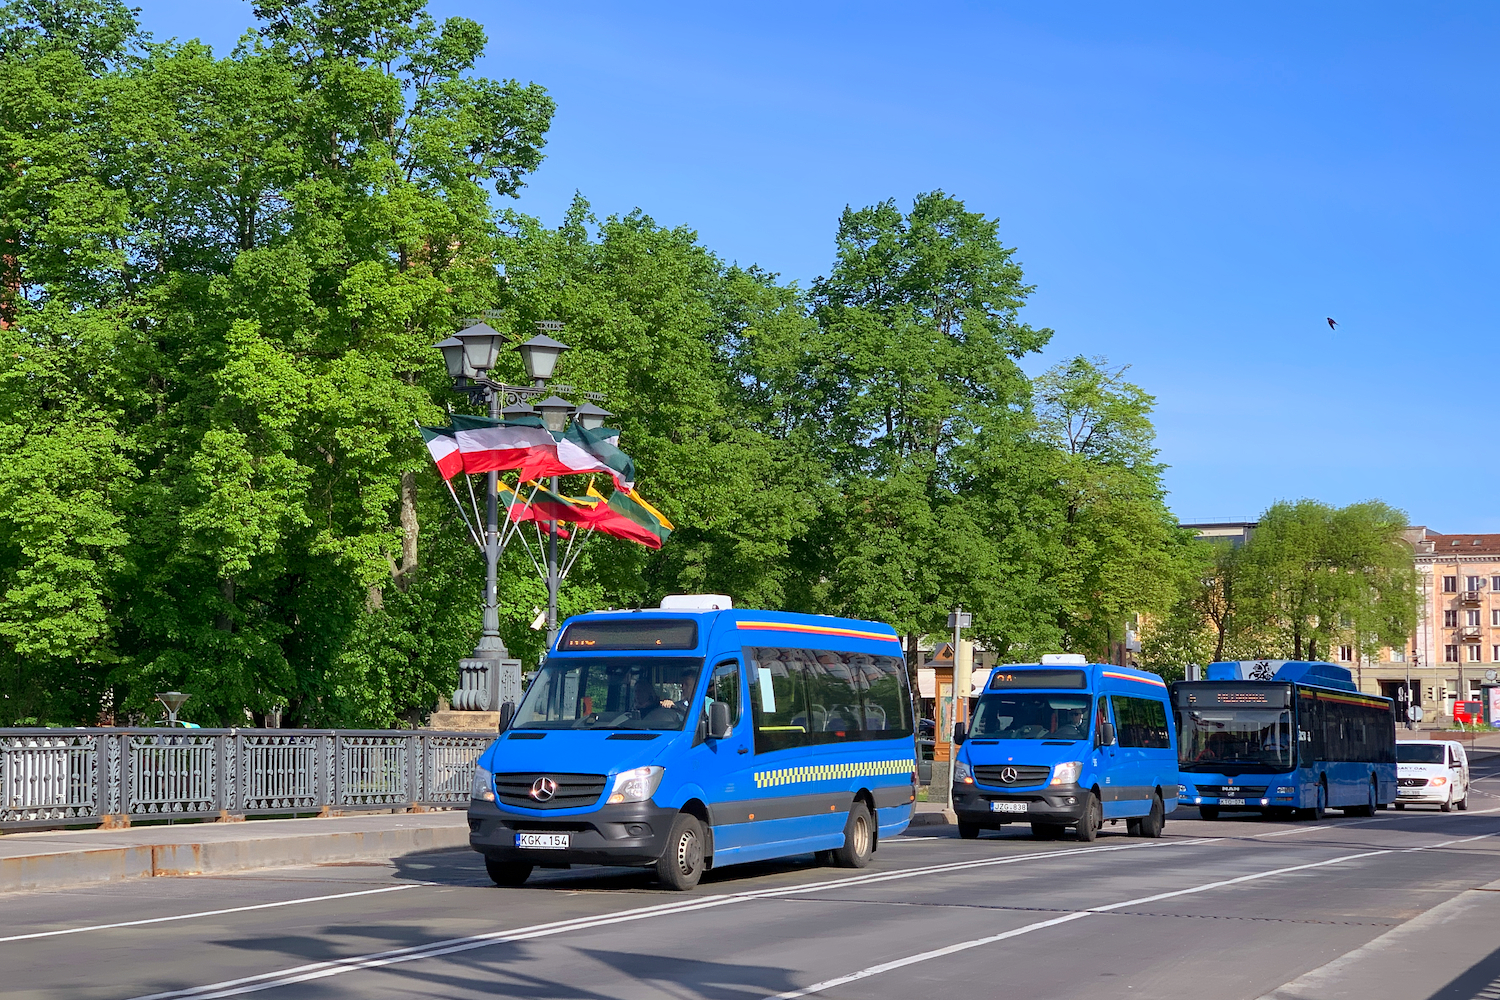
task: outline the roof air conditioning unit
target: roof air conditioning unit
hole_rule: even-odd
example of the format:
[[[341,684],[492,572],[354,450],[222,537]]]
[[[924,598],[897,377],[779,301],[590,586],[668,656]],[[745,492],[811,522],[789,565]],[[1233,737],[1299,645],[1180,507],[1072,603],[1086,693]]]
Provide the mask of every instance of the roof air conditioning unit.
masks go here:
[[[1087,659],[1083,654],[1069,653],[1052,653],[1041,656],[1041,665],[1048,666],[1082,666],[1087,665]]]
[[[658,607],[662,610],[695,611],[727,610],[733,608],[732,599],[727,595],[704,594],[693,594],[691,595],[672,595],[664,597]]]

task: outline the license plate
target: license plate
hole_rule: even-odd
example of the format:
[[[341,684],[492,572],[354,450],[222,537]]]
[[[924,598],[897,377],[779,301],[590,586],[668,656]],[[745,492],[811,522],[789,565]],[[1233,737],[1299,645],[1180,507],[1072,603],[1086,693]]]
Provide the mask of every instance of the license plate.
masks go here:
[[[1246,800],[1242,798],[1221,798],[1217,801],[1219,805],[1228,806],[1241,806],[1245,805]]]
[[[516,833],[516,847],[521,848],[546,849],[565,849],[569,847],[570,835],[565,833],[559,834],[527,833]]]
[[[1398,792],[1398,796],[1415,797],[1421,795],[1422,793],[1420,789],[1400,789]]]
[[[990,804],[991,811],[999,813],[1025,813],[1028,809],[1028,802],[992,801]]]

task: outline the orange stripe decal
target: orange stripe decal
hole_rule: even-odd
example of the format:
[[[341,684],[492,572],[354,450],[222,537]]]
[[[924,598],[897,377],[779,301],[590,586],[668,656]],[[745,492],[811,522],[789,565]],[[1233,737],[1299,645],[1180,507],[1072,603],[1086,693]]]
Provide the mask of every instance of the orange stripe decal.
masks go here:
[[[899,643],[897,637],[891,634],[832,627],[789,623],[741,621],[737,623],[737,629],[792,632],[810,634],[831,635],[862,638]]]
[[[1111,671],[1103,671],[1103,676],[1119,679],[1131,680],[1164,688],[1168,687],[1165,683],[1155,678],[1140,677]]]

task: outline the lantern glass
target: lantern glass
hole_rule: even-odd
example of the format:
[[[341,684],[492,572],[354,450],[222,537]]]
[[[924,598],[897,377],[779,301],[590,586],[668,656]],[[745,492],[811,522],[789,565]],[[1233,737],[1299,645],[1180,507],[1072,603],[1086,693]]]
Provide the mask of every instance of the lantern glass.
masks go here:
[[[434,345],[443,355],[447,371],[450,377],[456,378],[471,374],[466,365],[463,341],[450,337]]]
[[[586,430],[596,430],[602,427],[606,419],[614,414],[609,411],[590,403],[584,403],[575,410],[574,417],[575,421]]]

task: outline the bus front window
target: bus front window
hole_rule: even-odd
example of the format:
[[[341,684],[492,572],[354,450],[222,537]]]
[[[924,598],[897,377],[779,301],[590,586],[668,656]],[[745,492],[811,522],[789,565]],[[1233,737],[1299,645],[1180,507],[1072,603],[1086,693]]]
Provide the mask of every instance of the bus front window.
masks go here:
[[[703,659],[652,657],[573,658],[553,657],[543,666],[520,702],[511,729],[617,729],[682,730],[686,725],[703,667]]]
[[[1009,740],[1058,740],[1077,741],[1087,738],[1089,731],[1091,696],[1071,693],[1050,694],[1040,693],[1021,693],[1009,691],[1003,693],[991,692],[982,696],[975,711],[971,733],[972,737]]]
[[[1179,753],[1182,770],[1217,772],[1256,770],[1269,772],[1291,770],[1295,765],[1296,739],[1289,710],[1218,709],[1214,710],[1187,710],[1180,713]]]

